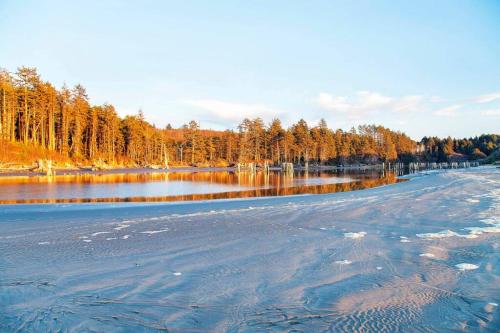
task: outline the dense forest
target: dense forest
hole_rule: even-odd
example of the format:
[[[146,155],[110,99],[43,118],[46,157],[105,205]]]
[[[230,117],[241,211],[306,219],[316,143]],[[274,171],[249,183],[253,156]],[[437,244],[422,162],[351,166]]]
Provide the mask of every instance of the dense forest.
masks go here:
[[[488,135],[467,139],[438,138],[432,137],[416,142],[403,133],[392,131],[381,126],[367,125],[348,131],[330,129],[324,119],[312,126],[302,119],[288,128],[284,128],[278,118],[266,125],[261,118],[242,120],[237,129],[223,131],[203,130],[195,120],[175,130],[169,125],[165,128],[158,128],[146,121],[142,112],[132,116],[119,117],[112,104],[91,105],[85,89],[80,85],[70,88],[65,86],[59,89],[41,79],[35,68],[22,67],[12,74],[5,70],[0,70],[0,145],[4,147],[0,152],[0,163],[15,159],[13,153],[8,151],[20,147],[29,148],[36,152],[45,154],[58,161],[65,160],[78,165],[126,166],[179,165],[208,166],[224,166],[240,162],[269,162],[273,164],[284,162],[322,164],[333,164],[376,163],[384,161],[447,161],[451,159],[481,159],[492,153],[500,144],[498,135]]]

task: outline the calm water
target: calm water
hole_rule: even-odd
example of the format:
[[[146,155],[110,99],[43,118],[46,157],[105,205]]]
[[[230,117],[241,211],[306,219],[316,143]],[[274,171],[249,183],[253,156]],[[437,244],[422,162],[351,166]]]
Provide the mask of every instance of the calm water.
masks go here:
[[[25,203],[108,202],[179,201],[291,195],[300,194],[317,194],[350,191],[394,183],[399,181],[393,173],[382,174],[374,171],[361,173],[311,172],[296,173],[293,177],[277,172],[263,173],[238,173],[227,171],[213,171],[209,172],[197,172],[151,173],[147,172],[82,174],[62,175],[50,178],[44,176],[0,177],[0,204]]]

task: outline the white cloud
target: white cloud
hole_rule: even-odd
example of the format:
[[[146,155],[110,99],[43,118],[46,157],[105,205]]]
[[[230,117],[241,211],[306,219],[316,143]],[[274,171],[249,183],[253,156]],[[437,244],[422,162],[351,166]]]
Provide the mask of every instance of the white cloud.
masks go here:
[[[423,97],[422,96],[414,95],[407,95],[409,96],[404,96],[398,100],[394,102],[394,110],[399,112],[412,111],[417,111],[420,106],[421,106],[421,102],[423,101]]]
[[[500,109],[489,109],[481,111],[481,115],[488,116],[500,116]]]
[[[363,109],[369,110],[374,109],[375,109],[389,105],[392,101],[393,99],[390,97],[384,96],[376,92],[361,91],[357,93],[360,104],[358,105]]]
[[[459,105],[454,105],[439,109],[434,112],[435,115],[439,116],[443,116],[450,117],[455,115],[457,110],[458,110],[463,106]]]
[[[346,112],[350,110],[353,106],[348,102],[346,97],[338,96],[336,96],[326,93],[323,92],[319,94],[317,101],[320,106],[326,109],[334,111]]]
[[[256,118],[254,117],[268,118],[276,116],[283,113],[282,111],[263,105],[253,104],[247,104],[231,103],[218,100],[208,99],[203,100],[193,100],[185,101],[186,104],[208,111],[214,116],[220,119],[231,121],[240,121],[245,118]]]
[[[498,92],[496,92],[479,96],[476,100],[477,103],[487,103],[495,101],[500,99],[500,91]]]
[[[424,97],[417,95],[410,95],[397,98],[382,95],[376,92],[361,91],[356,94],[355,98],[349,98],[345,96],[339,96],[323,92],[318,95],[316,102],[321,108],[336,112],[348,112],[351,117],[358,117],[369,112],[387,110],[385,111],[402,112],[416,111],[420,107]]]

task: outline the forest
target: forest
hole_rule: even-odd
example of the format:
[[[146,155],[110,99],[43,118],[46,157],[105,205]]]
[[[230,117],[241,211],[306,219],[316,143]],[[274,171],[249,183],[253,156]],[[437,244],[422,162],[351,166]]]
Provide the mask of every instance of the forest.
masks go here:
[[[241,162],[270,163],[276,165],[284,162],[316,164],[320,165],[373,164],[388,161],[398,161],[402,162],[421,161],[443,162],[455,159],[474,160],[486,158],[500,145],[499,135],[487,134],[472,138],[464,139],[425,137],[418,143],[403,133],[374,125],[363,125],[348,131],[330,129],[324,120],[312,125],[301,119],[286,129],[278,118],[267,124],[260,118],[242,120],[237,129],[221,131],[201,129],[199,123],[193,120],[178,129],[168,125],[164,128],[159,128],[145,120],[143,112],[139,110],[137,115],[129,115],[121,118],[112,104],[92,105],[83,86],[57,88],[42,79],[35,68],[21,67],[14,73],[0,69],[0,163],[26,163],[40,156],[71,165],[130,166],[186,165],[193,166],[226,166]]]

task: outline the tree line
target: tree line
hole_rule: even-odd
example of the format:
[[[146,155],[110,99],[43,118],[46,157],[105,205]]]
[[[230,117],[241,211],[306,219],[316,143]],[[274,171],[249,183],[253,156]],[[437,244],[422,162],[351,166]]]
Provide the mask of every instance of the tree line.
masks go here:
[[[364,125],[347,131],[330,129],[324,119],[312,126],[302,119],[286,129],[277,118],[266,124],[261,118],[244,119],[235,130],[217,131],[200,129],[200,125],[194,120],[177,129],[171,127],[159,128],[146,121],[142,112],[120,118],[112,104],[91,105],[84,87],[79,85],[57,89],[50,83],[42,80],[35,68],[21,67],[14,74],[0,69],[0,138],[2,142],[19,143],[33,147],[39,147],[72,159],[76,163],[100,163],[112,166],[121,165],[136,165],[141,166],[171,164],[201,166],[222,166],[242,162],[250,162],[278,164],[283,162],[325,164],[378,163],[384,161],[445,161],[455,155],[470,159],[484,158],[499,146],[499,135],[485,135],[469,139],[454,139],[424,138],[418,143],[403,133],[374,125]]]

